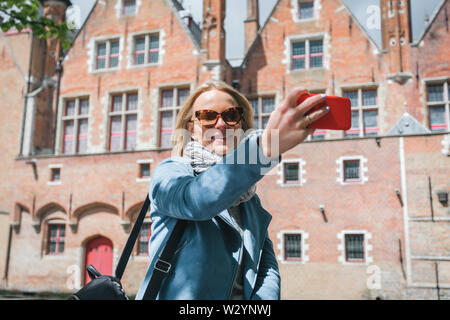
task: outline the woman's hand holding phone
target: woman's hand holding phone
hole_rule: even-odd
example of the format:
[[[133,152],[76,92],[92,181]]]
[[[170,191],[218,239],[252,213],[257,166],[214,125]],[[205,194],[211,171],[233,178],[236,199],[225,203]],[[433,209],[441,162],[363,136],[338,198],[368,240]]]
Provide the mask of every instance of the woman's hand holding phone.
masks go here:
[[[300,103],[298,103],[301,96],[308,93],[308,91],[300,88],[297,88],[292,90],[282,104],[272,112],[266,127],[261,137],[260,146],[265,156],[273,159],[277,159],[279,155],[291,149],[305,140],[307,136],[313,133],[315,129],[309,127],[312,123],[323,117],[328,113],[330,108],[325,105],[316,110],[311,110],[316,106],[320,105],[326,101],[326,95],[316,95],[307,97]]]

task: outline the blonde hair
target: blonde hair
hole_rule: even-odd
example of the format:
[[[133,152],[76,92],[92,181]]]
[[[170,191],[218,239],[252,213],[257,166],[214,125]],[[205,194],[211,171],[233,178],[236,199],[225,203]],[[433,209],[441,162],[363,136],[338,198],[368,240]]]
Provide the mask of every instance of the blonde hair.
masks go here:
[[[172,141],[173,147],[172,154],[176,156],[183,156],[183,150],[186,143],[190,141],[190,136],[186,138],[186,132],[188,132],[188,123],[191,122],[193,115],[193,105],[196,100],[202,93],[213,90],[220,90],[230,95],[237,102],[238,106],[243,107],[243,115],[241,121],[241,129],[245,132],[249,129],[253,129],[253,110],[247,98],[232,87],[221,81],[210,80],[197,88],[184,103],[177,115],[175,128],[172,137]]]

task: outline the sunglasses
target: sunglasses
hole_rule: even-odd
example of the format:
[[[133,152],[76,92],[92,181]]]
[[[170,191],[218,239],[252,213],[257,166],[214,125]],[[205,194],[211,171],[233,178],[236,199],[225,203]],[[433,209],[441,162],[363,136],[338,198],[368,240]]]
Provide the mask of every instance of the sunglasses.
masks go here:
[[[215,125],[217,122],[220,116],[226,124],[230,126],[235,126],[240,122],[243,112],[243,107],[231,107],[220,113],[209,109],[199,110],[195,112],[195,117],[200,121],[202,125],[207,126]]]

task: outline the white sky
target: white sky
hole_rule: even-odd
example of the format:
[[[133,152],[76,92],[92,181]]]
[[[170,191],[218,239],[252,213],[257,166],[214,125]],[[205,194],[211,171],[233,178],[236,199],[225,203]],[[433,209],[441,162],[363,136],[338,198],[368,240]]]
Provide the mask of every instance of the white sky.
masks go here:
[[[244,44],[244,20],[246,19],[247,5],[247,1],[243,0],[227,0],[226,7],[226,18],[225,22],[226,34],[226,57],[230,60],[243,58]],[[361,24],[368,32],[371,38],[378,44],[381,42],[381,36],[379,23],[373,22],[379,12],[379,0],[343,0],[352,11]],[[410,0],[412,5],[412,20],[413,38],[416,39],[421,35],[425,25],[425,15],[431,17],[439,4],[443,0]],[[185,8],[191,11],[194,19],[197,23],[201,23],[202,17],[202,6],[203,0],[180,0]],[[260,12],[260,26],[262,26],[268,17],[277,1],[278,0],[259,0]],[[80,23],[82,23],[87,16],[95,0],[71,0],[74,6],[80,7]]]

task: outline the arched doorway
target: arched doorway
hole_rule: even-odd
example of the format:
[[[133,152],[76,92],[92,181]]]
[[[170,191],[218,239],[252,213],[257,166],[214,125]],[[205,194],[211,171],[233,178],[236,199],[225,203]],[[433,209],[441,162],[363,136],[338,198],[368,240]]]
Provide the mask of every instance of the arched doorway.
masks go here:
[[[113,255],[113,246],[111,240],[103,236],[99,236],[90,240],[86,245],[86,253],[85,264],[86,268],[91,263],[98,271],[104,275],[112,275]],[[86,270],[85,272],[85,284],[91,281]]]

